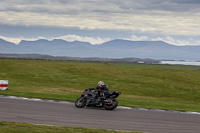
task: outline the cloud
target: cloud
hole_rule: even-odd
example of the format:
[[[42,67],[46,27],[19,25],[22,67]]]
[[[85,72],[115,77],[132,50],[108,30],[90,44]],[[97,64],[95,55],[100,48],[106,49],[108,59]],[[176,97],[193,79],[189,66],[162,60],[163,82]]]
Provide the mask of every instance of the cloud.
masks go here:
[[[35,41],[41,39],[45,39],[51,41],[55,39],[61,39],[69,42],[78,41],[84,42],[88,42],[93,45],[98,45],[112,40],[109,38],[94,37],[82,36],[77,35],[73,34],[68,34],[68,35],[56,37],[43,37],[41,36],[33,38],[15,37],[8,37],[0,36],[0,38],[13,43],[18,44],[22,41],[21,40],[31,41]],[[134,34],[133,34],[128,38],[118,38],[121,39],[133,41],[163,41],[170,44],[179,46],[190,45],[200,45],[200,41],[192,38],[189,38],[190,41],[182,39],[176,39],[170,36],[160,37],[155,37],[157,38],[146,36],[138,36]]]
[[[62,0],[37,0],[33,1],[21,0],[16,1],[10,0],[2,0],[0,4],[0,15],[1,19],[0,23],[8,25],[23,25],[27,26],[31,25],[53,26],[68,27],[78,27],[81,29],[88,29],[92,30],[97,29],[108,29],[129,30],[143,32],[159,32],[166,35],[200,35],[200,15],[199,2],[196,0],[164,0],[166,1],[154,0],[149,1],[143,0],[128,0],[124,1],[118,0],[112,0],[108,1],[104,0],[70,0],[66,1]]]
[[[40,36],[35,38],[31,38],[17,37],[18,38],[12,37],[8,37],[0,36],[0,38],[13,43],[18,44],[23,40],[29,41],[33,41],[41,39],[45,39],[51,41],[55,39],[61,39],[69,42],[78,41],[84,42],[88,42],[94,45],[97,44],[101,44],[103,43],[112,40],[109,38],[105,38],[95,37],[97,38],[93,37],[89,37],[85,36],[86,37],[76,35],[72,34],[74,35],[68,35],[57,37],[52,37],[48,38],[46,37],[42,37]]]
[[[0,38],[9,42],[16,43],[14,44],[19,44],[22,40],[31,41],[33,41],[41,39],[45,39],[49,40],[47,38],[39,36],[40,37],[35,38],[31,38],[17,37],[10,37],[0,36]]]
[[[133,34],[133,35],[130,36],[130,38],[122,38],[126,40],[137,41],[145,41],[149,40],[149,37],[147,36],[137,36]]]
[[[174,45],[178,46],[193,45],[200,45],[200,41],[198,40],[196,40],[192,38],[188,39],[191,41],[185,40],[176,39],[170,36],[160,37],[155,37],[157,38],[145,36],[139,36],[132,34],[134,35],[132,35],[128,38],[122,38],[122,39],[134,41],[161,41]]]
[[[192,4],[197,5],[195,4],[200,4],[200,1],[198,0],[170,0],[175,3],[188,4]]]
[[[170,44],[179,46],[192,45],[200,45],[200,44],[198,40],[190,41],[185,40],[175,39],[174,38],[170,36],[168,36],[164,37],[152,38],[151,41],[163,41]]]
[[[85,37],[76,35],[72,34],[74,35],[67,35],[59,37],[52,38],[55,39],[61,39],[71,42],[75,41],[88,42],[94,45],[97,44],[102,44],[103,43],[112,40],[109,38],[105,38],[95,37],[97,38],[91,37]]]

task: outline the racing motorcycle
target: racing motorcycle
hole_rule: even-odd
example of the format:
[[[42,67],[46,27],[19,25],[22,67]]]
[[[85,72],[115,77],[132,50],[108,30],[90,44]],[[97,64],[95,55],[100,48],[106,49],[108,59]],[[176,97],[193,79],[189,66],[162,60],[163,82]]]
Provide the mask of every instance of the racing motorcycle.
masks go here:
[[[78,108],[82,108],[86,106],[88,107],[93,106],[99,107],[103,107],[107,110],[111,110],[115,109],[118,105],[118,102],[116,98],[122,93],[116,91],[112,91],[105,95],[106,94],[99,89],[100,90],[92,90],[89,88],[85,90],[81,95],[81,97],[76,100],[75,105]]]

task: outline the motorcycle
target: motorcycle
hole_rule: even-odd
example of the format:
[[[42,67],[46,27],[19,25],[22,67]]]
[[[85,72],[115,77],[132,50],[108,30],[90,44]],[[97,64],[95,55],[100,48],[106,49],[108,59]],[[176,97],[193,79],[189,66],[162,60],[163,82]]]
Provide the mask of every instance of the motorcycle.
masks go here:
[[[76,100],[75,105],[78,108],[82,108],[86,106],[88,107],[93,106],[99,107],[103,107],[107,110],[111,110],[115,109],[118,105],[118,102],[116,98],[122,93],[116,91],[112,91],[105,95],[106,94],[99,89],[100,90],[94,90],[86,89],[81,95],[81,97]]]

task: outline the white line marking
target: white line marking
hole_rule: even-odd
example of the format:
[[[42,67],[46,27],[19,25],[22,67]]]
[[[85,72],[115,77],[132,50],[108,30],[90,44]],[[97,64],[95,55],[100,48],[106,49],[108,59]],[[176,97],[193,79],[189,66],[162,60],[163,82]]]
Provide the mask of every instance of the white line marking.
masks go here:
[[[131,107],[119,106],[116,108],[125,109],[133,109]]]

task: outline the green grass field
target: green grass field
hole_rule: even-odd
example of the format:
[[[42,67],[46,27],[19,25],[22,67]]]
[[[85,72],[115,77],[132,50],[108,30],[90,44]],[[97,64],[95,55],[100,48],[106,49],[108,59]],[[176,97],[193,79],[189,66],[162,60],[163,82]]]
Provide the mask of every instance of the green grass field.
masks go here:
[[[200,112],[200,66],[167,65],[134,64],[128,63],[108,63],[86,62],[75,62],[53,61],[25,60],[1,60],[0,62],[0,80],[9,80],[9,89],[6,91],[0,91],[0,94],[5,95],[11,95],[27,97],[33,97],[47,99],[64,100],[75,101],[86,88],[92,87],[96,87],[98,81],[102,80],[108,85],[110,90],[116,90],[122,93],[118,99],[120,105],[134,107],[154,108],[190,111],[196,111]]]
[[[127,132],[115,131],[111,130],[97,129],[93,129],[78,127],[69,127],[53,126],[37,125],[21,123],[7,122],[0,122],[0,133],[125,133]],[[138,132],[130,132],[133,133],[140,133]]]

